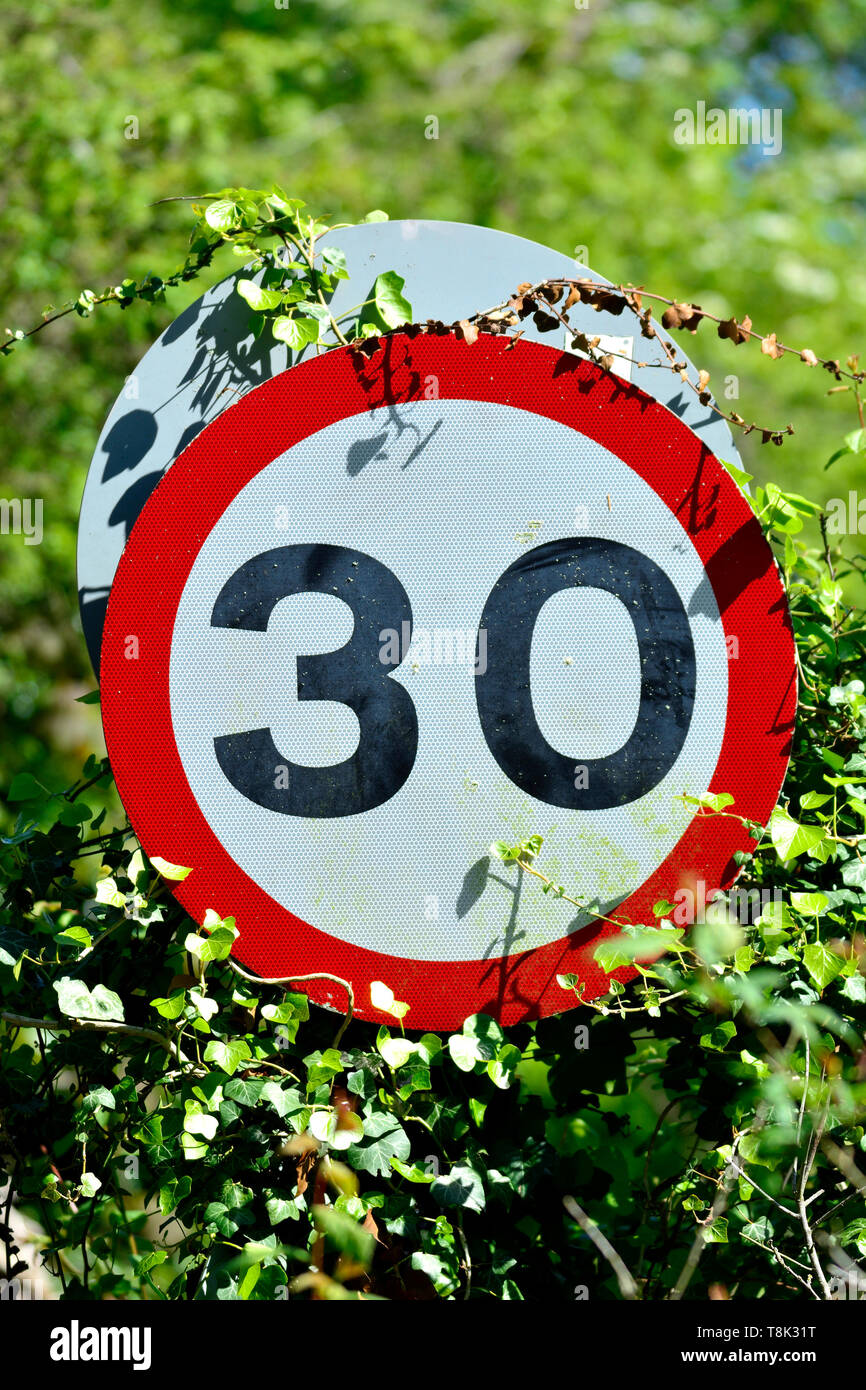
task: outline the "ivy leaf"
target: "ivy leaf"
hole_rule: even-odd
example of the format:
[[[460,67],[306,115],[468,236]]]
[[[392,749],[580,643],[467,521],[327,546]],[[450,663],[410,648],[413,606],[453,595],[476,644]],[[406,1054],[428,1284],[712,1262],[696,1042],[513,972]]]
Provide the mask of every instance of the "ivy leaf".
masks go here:
[[[866,1002],[866,979],[858,973],[847,977],[842,986],[842,994],[847,998],[853,1002],[860,1003]]]
[[[233,201],[222,199],[210,203],[205,212],[205,221],[209,227],[222,234],[231,230],[239,221],[239,210],[237,204]]]
[[[670,918],[671,914],[676,910],[676,904],[664,898],[653,904],[653,914],[656,918],[665,917]]]
[[[398,273],[392,270],[379,275],[374,284],[372,296],[374,310],[384,328],[391,329],[410,321],[412,317],[412,306],[402,293],[405,281]]]
[[[424,1251],[414,1251],[411,1258],[411,1267],[427,1275],[440,1295],[446,1297],[455,1291],[459,1286],[459,1272],[456,1256]]]
[[[236,288],[237,292],[254,311],[262,312],[279,308],[283,301],[283,294],[279,291],[265,288],[248,279],[240,279],[237,283]]]
[[[213,1226],[221,1235],[230,1236],[243,1227],[248,1227],[255,1223],[251,1208],[253,1197],[252,1190],[229,1180],[221,1187],[217,1199],[206,1206],[203,1215],[205,1224]]]
[[[632,956],[623,949],[624,938],[616,936],[600,943],[593,953],[595,960],[608,975],[615,970],[632,964]]]
[[[189,1196],[192,1189],[192,1180],[189,1176],[185,1175],[180,1177],[171,1177],[159,1188],[159,1203],[161,1214],[165,1216],[173,1212],[185,1198]]]
[[[75,1018],[108,1021],[124,1021],[124,1012],[122,1001],[118,995],[101,984],[96,985],[91,991],[83,981],[67,977],[63,977],[53,983],[58,997],[58,1004],[62,1013]]]
[[[228,1237],[236,1233],[241,1222],[237,1220],[235,1214],[223,1202],[211,1202],[206,1206],[202,1215],[202,1219],[206,1227],[215,1229],[219,1234]],[[238,1215],[245,1219],[247,1225],[249,1221],[248,1214],[241,1209]]]
[[[186,1113],[184,1121],[184,1132],[191,1135],[200,1136],[209,1141],[215,1137],[218,1127],[218,1120],[216,1116],[205,1112],[203,1108],[199,1102],[187,1101],[186,1106]]]
[[[459,1070],[466,1073],[473,1071],[477,1063],[483,1060],[479,1053],[477,1040],[472,1037],[467,1037],[463,1034],[450,1035],[447,1041],[448,1050],[452,1060]]]
[[[743,974],[747,973],[755,962],[756,958],[753,948],[749,945],[739,947],[735,952],[734,957],[734,968]]]
[[[200,1017],[208,1021],[219,1011],[219,1006],[217,1001],[206,995],[202,994],[200,990],[195,989],[191,989],[189,993],[190,1000],[196,1009]]]
[[[332,1109],[316,1111],[312,1114],[309,1123],[310,1134],[321,1143],[331,1144],[336,1134],[337,1128],[337,1113]]]
[[[436,1178],[436,1174],[427,1170],[417,1163],[411,1164],[406,1163],[395,1157],[391,1159],[391,1164],[394,1170],[407,1180],[415,1184],[432,1184]]]
[[[860,1217],[849,1223],[839,1234],[837,1238],[843,1245],[855,1243],[861,1255],[866,1255],[866,1218]]]
[[[398,1094],[403,1101],[407,1100],[418,1091],[428,1091],[432,1089],[430,1071],[428,1064],[415,1064],[408,1068],[408,1072],[404,1071],[399,1078]]]
[[[288,1219],[297,1219],[300,1214],[300,1209],[296,1201],[279,1195],[274,1195],[266,1199],[265,1208],[271,1225],[275,1226]]]
[[[118,889],[116,882],[112,877],[106,877],[99,881],[96,886],[95,897],[97,902],[120,908],[124,907],[126,900],[126,895]]]
[[[386,1063],[394,1070],[403,1067],[416,1050],[415,1044],[407,1039],[387,1036],[377,1041],[377,1048]]]
[[[777,807],[772,814],[769,825],[772,842],[782,862],[786,863],[813,849],[826,838],[825,828],[804,825],[797,822],[783,808]]]
[[[378,1111],[365,1120],[365,1134],[362,1142],[350,1146],[346,1152],[346,1160],[354,1168],[384,1177],[390,1176],[392,1158],[407,1160],[410,1153],[410,1143],[408,1137],[396,1119],[392,1115]]]
[[[91,1089],[85,1097],[82,1103],[85,1109],[91,1111],[98,1109],[115,1110],[116,1106],[115,1096],[104,1086],[98,1086]]]
[[[646,957],[655,957],[669,950],[681,950],[684,929],[664,923],[656,928],[639,927],[634,933],[626,934],[601,943],[594,954],[596,959],[608,973],[622,965],[631,965],[634,960]]]
[[[730,793],[707,793],[699,798],[700,805],[717,813],[721,813],[729,806],[734,804],[735,798]]]
[[[192,868],[175,865],[159,856],[150,856],[150,863],[163,878],[174,881],[183,881],[192,872]]]
[[[163,1017],[170,1020],[178,1018],[183,1012],[186,1005],[185,991],[178,990],[168,997],[158,997],[150,1001],[151,1005]]]
[[[365,1266],[369,1265],[372,1259],[375,1245],[375,1236],[357,1221],[343,1211],[332,1206],[316,1205],[313,1209],[313,1220],[316,1227],[332,1241],[343,1254]]]
[[[267,1080],[262,1088],[261,1099],[271,1105],[281,1119],[289,1118],[292,1128],[299,1133],[306,1129],[309,1123],[310,1111],[305,1105],[299,1090],[291,1086],[285,1086],[275,1080]]]
[[[92,944],[92,938],[89,932],[85,928],[74,926],[65,929],[57,935],[56,941],[82,946],[88,949]]]
[[[205,1060],[214,1062],[219,1068],[231,1077],[241,1064],[252,1056],[249,1045],[243,1039],[229,1040],[212,1039],[207,1045],[204,1056]]]
[[[798,912],[809,915],[819,915],[826,911],[829,905],[829,900],[824,893],[817,891],[812,892],[791,892],[791,904]]]
[[[723,1052],[728,1042],[736,1036],[736,1025],[728,1019],[700,1037],[701,1048]]]
[[[774,1239],[775,1230],[772,1222],[767,1216],[762,1216],[756,1220],[745,1223],[741,1231],[743,1238],[765,1244]]]
[[[431,1195],[440,1205],[448,1207],[458,1206],[479,1212],[483,1210],[485,1205],[485,1196],[482,1180],[476,1170],[467,1164],[460,1164],[453,1167],[447,1175],[439,1176],[430,1187]]]
[[[225,959],[229,956],[238,933],[233,918],[228,918],[223,921],[214,914],[208,914],[205,919],[204,928],[211,928],[207,937],[192,932],[185,937],[184,948],[204,964]]]
[[[315,1090],[319,1086],[323,1084],[330,1084],[333,1079],[343,1071],[344,1067],[342,1056],[338,1049],[330,1048],[322,1052],[317,1051],[304,1058],[304,1062],[307,1067],[307,1089],[308,1093]]]
[[[243,1106],[254,1106],[258,1104],[265,1083],[262,1078],[250,1077],[243,1078],[235,1077],[227,1083],[224,1089],[225,1096]]]
[[[345,254],[341,249],[333,247],[322,247],[320,252],[323,263],[336,278],[348,278],[347,262]]]
[[[29,773],[23,772],[17,774],[13,779],[5,798],[9,801],[44,800],[51,794]]]
[[[287,992],[279,1004],[270,1004],[263,1006],[261,1012],[264,1019],[279,1024],[287,1024],[295,1020],[308,1020],[310,1016],[309,1011],[309,999],[306,994]]]
[[[506,1041],[504,1032],[500,1025],[490,1016],[486,1014],[480,1013],[468,1017],[464,1022],[462,1031],[465,1036],[474,1037],[478,1044],[479,1056],[486,1061],[492,1060]]]
[[[95,1196],[102,1186],[102,1181],[93,1173],[88,1171],[81,1174],[80,1184],[81,1192],[84,1197],[91,1198]]]
[[[809,945],[803,950],[803,961],[811,977],[822,992],[844,968],[844,961],[823,942],[817,942]]]
[[[511,1085],[522,1056],[520,1049],[512,1044],[508,1044],[502,1048],[495,1059],[488,1062],[487,1071],[490,1078],[499,1089],[508,1089]]]
[[[390,1014],[399,1020],[403,1018],[409,1010],[409,1004],[396,1000],[393,992],[387,985],[380,981],[372,981],[370,987],[371,1006],[380,1011]]]
[[[280,317],[273,321],[272,328],[273,336],[278,340],[286,343],[292,350],[299,351],[308,345],[317,341],[319,336],[319,323],[314,317]]]
[[[842,866],[841,873],[842,880],[845,885],[852,888],[866,889],[866,861],[858,859],[851,859]]]
[[[139,1275],[147,1274],[152,1269],[164,1263],[168,1257],[168,1252],[163,1249],[159,1249],[148,1252],[138,1259],[137,1266],[137,1271]]]
[[[728,1243],[728,1222],[727,1218],[717,1217],[710,1225],[704,1228],[703,1237],[705,1243]]]

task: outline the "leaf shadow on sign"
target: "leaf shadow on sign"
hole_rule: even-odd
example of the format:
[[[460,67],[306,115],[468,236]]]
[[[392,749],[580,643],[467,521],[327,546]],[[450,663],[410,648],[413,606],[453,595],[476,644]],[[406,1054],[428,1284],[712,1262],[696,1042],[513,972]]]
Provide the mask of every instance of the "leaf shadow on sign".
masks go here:
[[[678,418],[683,419],[694,406],[694,397],[683,391],[668,399],[660,401],[613,370],[604,370],[575,352],[566,350],[559,357],[554,367],[553,377],[574,373],[582,366],[588,368],[593,375],[585,374],[576,384],[581,394],[589,394],[595,386],[607,380],[614,387],[608,399],[612,402],[621,394],[640,400],[644,410],[652,405],[661,404]],[[689,429],[694,433],[715,424],[716,417],[712,409],[708,407],[705,414],[689,421]],[[665,365],[663,361],[657,365]]]
[[[480,958],[490,963],[482,973],[480,981],[497,980],[496,991],[477,1010],[498,1017],[505,1005],[518,1002],[525,1006],[527,1018],[537,1017],[539,992],[535,984],[530,994],[522,994],[516,984],[516,975],[524,963],[533,956],[532,950],[515,955],[515,948],[526,933],[517,927],[525,876],[519,872],[516,881],[491,870],[490,856],[483,856],[467,869],[457,903],[457,916],[462,919],[480,900],[489,883],[493,881],[507,888],[512,895],[509,917],[502,937],[493,938]],[[587,914],[577,913],[565,928],[567,935],[563,942],[563,958],[573,952],[576,940],[585,940],[600,929],[594,920],[586,921],[586,915],[596,910],[608,913],[613,910],[612,905],[588,904]],[[559,969],[558,965],[550,973],[551,981]]]
[[[107,457],[101,480],[104,484],[123,472],[135,469],[151,449],[157,437],[157,423],[153,413],[139,408],[128,411],[114,423],[103,441],[102,448]]]
[[[776,735],[785,733],[789,736],[781,751],[787,756],[790,756],[797,713],[797,702],[793,702],[793,713],[787,717],[783,717],[783,711],[787,707],[792,686],[796,689],[797,675],[795,667],[790,673],[787,685],[777,705],[769,732]],[[770,611],[775,611],[782,606],[781,602]],[[789,613],[785,605],[785,616]]]
[[[393,447],[403,434],[409,431],[414,437],[415,442],[401,465],[401,469],[406,470],[421,455],[444,422],[442,417],[436,420],[426,436],[422,436],[419,426],[404,416],[395,404],[387,405],[389,420],[386,429],[366,439],[357,440],[348,447],[345,471],[355,478],[369,463],[391,459]]]
[[[346,468],[350,476],[356,476],[371,462],[390,457],[389,449],[408,431],[414,435],[415,443],[400,467],[408,468],[423,451],[443,422],[440,417],[423,439],[420,427],[399,408],[402,404],[410,407],[422,399],[422,382],[420,374],[413,366],[410,343],[415,334],[409,324],[397,334],[364,340],[351,351],[351,360],[359,383],[367,398],[367,406],[372,417],[376,410],[387,410],[388,422],[386,429],[367,440],[357,440],[348,450]]]
[[[709,463],[716,463],[711,451],[702,447],[692,483],[676,511],[678,518],[688,505],[688,519],[682,523],[690,536],[713,527],[717,517],[717,505],[721,490],[719,482],[713,479],[704,486],[704,473]]]
[[[728,537],[706,564],[703,576],[691,596],[688,607],[689,617],[700,615],[713,619],[717,610],[720,616],[754,583],[764,575],[774,564],[772,553],[765,542],[757,518],[751,518]],[[785,610],[784,622],[791,631],[790,618]]]
[[[208,424],[242,394],[270,379],[281,367],[283,355],[291,366],[291,355],[281,345],[276,362],[274,345],[264,335],[257,340],[250,331],[248,309],[235,292],[233,279],[218,288],[222,297],[208,304],[206,296],[186,308],[147,352],[148,393],[155,393],[160,402],[154,409],[146,409],[136,396],[119,400],[120,411],[100,444],[105,459],[99,487],[111,489],[101,510],[108,528],[122,527],[125,542],[147,501],[168,468]],[[82,586],[79,591],[82,625],[92,663],[97,673],[108,592],[104,586]],[[191,332],[195,343],[181,372],[176,344]],[[176,412],[192,416],[178,437],[173,434]],[[129,480],[119,497],[110,485],[124,474]],[[161,414],[165,428],[160,432]],[[99,515],[98,503],[92,510]]]
[[[347,450],[346,465],[346,471],[350,476],[355,477],[371,462],[386,459],[388,454],[383,451],[383,446],[387,441],[389,436],[387,429],[367,439],[360,439],[351,444]]]
[[[576,375],[574,385],[580,394],[587,395],[595,391],[605,392],[605,404],[612,404],[621,396],[635,401],[643,412],[659,403],[634,384],[611,370],[606,370],[588,359],[566,350],[560,354],[554,366],[552,376],[556,378],[565,375]]]

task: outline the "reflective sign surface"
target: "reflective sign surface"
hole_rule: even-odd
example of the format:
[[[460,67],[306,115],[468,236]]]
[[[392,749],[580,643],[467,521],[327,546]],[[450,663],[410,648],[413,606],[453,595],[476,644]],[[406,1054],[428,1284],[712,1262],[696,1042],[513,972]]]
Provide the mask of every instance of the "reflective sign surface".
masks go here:
[[[616,926],[600,918],[652,922],[652,903],[697,879],[718,888],[733,880],[732,853],[751,844],[737,819],[696,816],[682,797],[727,791],[738,815],[765,821],[775,803],[786,766],[796,695],[788,615],[775,564],[747,502],[720,463],[676,417],[638,390],[548,347],[483,338],[474,345],[426,335],[396,338],[370,363],[342,350],[300,365],[249,394],[197,436],[146,503],[123,555],[109,606],[102,664],[104,726],[119,789],[146,851],[194,870],[174,891],[198,921],[209,908],[238,919],[237,957],[268,977],[323,970],[353,980],[360,1014],[370,1016],[369,983],[380,978],[411,1006],[408,1026],[445,1028],[482,1009],[506,1023],[572,1006],[555,974],[578,973],[591,998],[607,986],[593,950]],[[544,837],[538,865],[584,907],[542,893],[540,883],[489,856],[490,842],[536,835]],[[325,982],[309,990],[321,1002],[338,1002],[339,989]]]

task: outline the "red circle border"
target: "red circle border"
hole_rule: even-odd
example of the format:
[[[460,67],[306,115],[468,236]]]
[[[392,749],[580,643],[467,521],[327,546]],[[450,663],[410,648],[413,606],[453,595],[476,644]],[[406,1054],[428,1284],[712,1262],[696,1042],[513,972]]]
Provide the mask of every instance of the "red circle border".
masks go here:
[[[119,792],[145,852],[187,866],[195,845],[193,872],[171,890],[199,924],[208,908],[236,918],[240,933],[234,953],[247,968],[266,977],[298,976],[323,970],[354,982],[357,1016],[385,1020],[369,1003],[369,981],[382,979],[410,1004],[409,1027],[451,1030],[474,1012],[487,1012],[506,1025],[575,1007],[576,997],[556,984],[557,973],[577,974],[590,1000],[608,989],[609,978],[592,957],[600,940],[618,930],[601,922],[527,952],[483,961],[414,961],[350,945],[304,922],[272,900],[228,855],[204,819],[184,773],[174,738],[169,691],[169,662],[179,599],[204,540],[242,487],[290,447],[343,417],[422,398],[435,380],[438,397],[501,403],[559,421],[597,441],[645,479],[684,526],[704,565],[722,617],[727,642],[735,638],[739,654],[729,662],[728,708],[723,744],[709,792],[730,792],[737,813],[764,825],[776,803],[789,760],[797,700],[794,645],[787,603],[776,564],[753,511],[721,463],[676,416],[641,390],[577,357],[550,347],[483,335],[471,346],[452,335],[400,334],[386,339],[371,359],[344,348],[301,363],[249,392],[205,428],[172,465],[143,508],[123,553],[109,600],[102,645],[101,680],[104,733]],[[753,843],[738,820],[697,815],[661,866],[612,915],[622,921],[653,922],[652,903],[697,880],[727,888],[738,872],[731,856]],[[316,1003],[344,1008],[341,986],[325,981],[307,987]],[[127,659],[124,642],[133,633],[138,639],[138,660]]]

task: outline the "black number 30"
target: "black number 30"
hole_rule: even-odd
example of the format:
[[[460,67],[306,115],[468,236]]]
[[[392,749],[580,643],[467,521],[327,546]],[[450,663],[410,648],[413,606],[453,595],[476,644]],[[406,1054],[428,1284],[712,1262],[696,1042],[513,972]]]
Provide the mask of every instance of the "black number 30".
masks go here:
[[[673,767],[687,737],[694,701],[697,667],[688,616],[671,580],[653,560],[629,546],[589,536],[556,541],[533,548],[503,572],[486,601],[480,625],[487,632],[487,668],[476,676],[476,696],[481,727],[492,756],[513,783],[540,801],[574,809],[597,810],[634,801],[654,788]],[[390,628],[411,637],[412,613],[407,593],[391,570],[363,552],[337,546],[295,544],[266,551],[243,564],[226,583],[216,601],[211,618],[212,626],[266,631],[274,606],[283,598],[307,592],[338,593],[354,614],[353,637],[338,651],[297,657],[297,699],[339,701],[355,711],[361,729],[358,747],[352,757],[326,768],[285,764],[268,727],[214,738],[215,752],[223,773],[247,799],[283,814],[320,818],[360,814],[389,800],[409,778],[417,753],[418,723],[411,697],[380,658],[380,633]],[[601,759],[583,760],[588,775],[581,786],[573,774],[580,750],[568,758],[553,749],[541,733],[534,711],[530,685],[531,638],[542,606],[553,594],[576,585],[605,590],[621,600],[635,625],[642,691],[633,734],[619,750]],[[290,770],[283,786],[274,775],[280,765]]]

